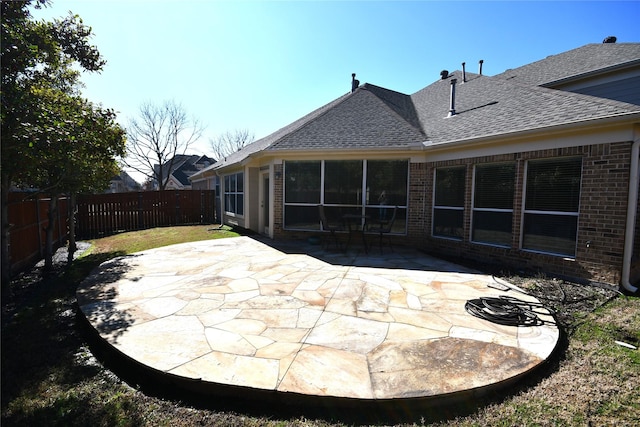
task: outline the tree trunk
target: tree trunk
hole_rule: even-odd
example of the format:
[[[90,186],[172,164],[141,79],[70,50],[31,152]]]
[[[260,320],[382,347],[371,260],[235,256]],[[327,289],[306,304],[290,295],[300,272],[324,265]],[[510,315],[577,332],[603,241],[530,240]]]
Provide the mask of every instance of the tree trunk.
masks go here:
[[[1,256],[1,275],[2,293],[4,294],[5,289],[8,287],[11,279],[11,264],[9,248],[9,228],[10,226],[8,216],[8,195],[10,187],[10,177],[4,171],[1,176]]]
[[[70,195],[68,203],[69,203],[68,216],[68,236],[69,240],[68,245],[68,252],[67,265],[70,266],[73,261],[75,253],[77,249],[76,242],[75,227],[76,202],[77,196],[73,191]]]
[[[55,194],[51,194],[49,205],[48,218],[48,223],[45,231],[46,235],[45,252],[45,260],[44,271],[51,271],[53,268],[53,239],[55,227],[56,217],[58,206],[58,196]]]

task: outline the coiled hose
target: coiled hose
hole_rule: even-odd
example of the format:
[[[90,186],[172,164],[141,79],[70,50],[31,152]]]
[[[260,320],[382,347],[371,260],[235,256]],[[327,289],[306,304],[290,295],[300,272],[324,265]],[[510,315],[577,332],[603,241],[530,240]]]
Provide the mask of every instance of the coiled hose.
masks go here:
[[[554,312],[549,308],[539,303],[524,301],[517,298],[506,296],[498,297],[483,297],[467,301],[465,305],[466,311],[475,316],[498,324],[512,326],[539,326],[549,322],[543,321],[538,314],[554,315]]]

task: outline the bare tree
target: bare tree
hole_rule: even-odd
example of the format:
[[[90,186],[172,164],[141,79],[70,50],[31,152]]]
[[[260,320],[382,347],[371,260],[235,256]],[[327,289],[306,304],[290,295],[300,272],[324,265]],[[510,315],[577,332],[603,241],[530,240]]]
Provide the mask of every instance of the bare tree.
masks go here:
[[[166,101],[161,105],[156,105],[149,102],[142,104],[139,111],[139,118],[130,120],[128,128],[127,157],[122,161],[126,166],[145,175],[148,179],[156,181],[160,190],[164,190],[177,155],[185,154],[189,147],[201,137],[205,127],[196,119],[188,117],[185,109],[179,104],[174,101]]]
[[[245,129],[237,129],[233,131],[228,131],[221,135],[215,140],[209,140],[211,148],[217,160],[219,160],[239,150],[254,141],[254,134]]]

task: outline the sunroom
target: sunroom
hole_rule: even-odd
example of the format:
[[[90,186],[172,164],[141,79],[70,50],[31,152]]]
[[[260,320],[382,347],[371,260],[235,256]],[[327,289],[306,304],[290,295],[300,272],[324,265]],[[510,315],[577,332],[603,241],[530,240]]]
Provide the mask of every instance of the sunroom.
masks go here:
[[[323,205],[329,222],[340,222],[347,216],[363,218],[361,226],[387,220],[392,216],[393,210],[398,207],[392,229],[392,234],[406,235],[407,220],[409,173],[409,158],[388,160],[373,159],[341,160],[284,160],[283,165],[283,192],[284,196],[283,229],[289,231],[323,231],[317,205]]]

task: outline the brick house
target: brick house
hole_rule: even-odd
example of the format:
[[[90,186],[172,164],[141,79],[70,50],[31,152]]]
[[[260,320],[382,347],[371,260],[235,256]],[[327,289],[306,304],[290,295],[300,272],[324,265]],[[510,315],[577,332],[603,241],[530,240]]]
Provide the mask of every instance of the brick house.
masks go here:
[[[272,134],[249,145],[190,177],[193,183],[220,178],[223,223],[250,229],[275,239],[307,237],[322,232],[317,205],[324,205],[329,217],[355,212],[372,218],[388,214],[390,206],[398,206],[398,215],[391,234],[395,244],[412,246],[430,253],[463,257],[510,266],[540,270],[580,280],[619,284],[632,293],[638,285],[637,271],[640,248],[638,217],[638,169],[640,145],[640,43],[613,43],[591,44],[491,76],[473,73],[463,70],[442,72],[435,82],[410,95],[369,84],[360,85],[353,74],[351,91]]]
[[[215,163],[215,160],[205,155],[186,155],[177,155],[163,164],[162,173],[162,180],[166,182],[165,189],[170,190],[183,190],[192,189],[191,183],[189,177]],[[157,164],[154,165],[154,177],[159,176],[160,166]],[[155,178],[152,183],[152,189],[157,190],[160,186]]]

